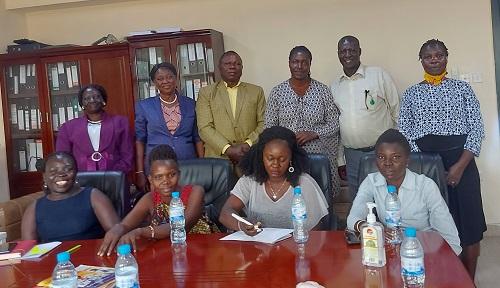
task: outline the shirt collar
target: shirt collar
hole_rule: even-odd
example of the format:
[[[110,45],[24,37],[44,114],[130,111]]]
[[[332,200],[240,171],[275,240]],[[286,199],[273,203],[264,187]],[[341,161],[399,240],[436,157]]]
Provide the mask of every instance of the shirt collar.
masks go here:
[[[401,185],[400,189],[403,188],[407,190],[411,190],[413,187],[412,182],[413,184],[415,180],[415,176],[413,172],[407,168],[406,167],[405,176],[405,177]],[[380,172],[375,175],[373,184],[376,186],[386,186],[387,184],[385,178]]]
[[[227,82],[223,81],[224,84],[226,88],[233,89],[238,88],[241,83],[241,81],[240,81],[233,87],[228,87],[228,86]]]
[[[344,71],[343,71],[341,76],[340,77],[340,81],[347,79],[349,80],[353,79],[357,79],[359,77],[364,78],[365,74],[365,66],[362,64],[360,64],[360,65],[355,73],[351,76],[350,77],[346,75]]]

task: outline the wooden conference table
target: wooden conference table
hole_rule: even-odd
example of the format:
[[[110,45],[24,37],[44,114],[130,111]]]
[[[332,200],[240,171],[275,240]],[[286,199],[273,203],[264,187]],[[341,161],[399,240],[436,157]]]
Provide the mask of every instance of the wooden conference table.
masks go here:
[[[173,250],[168,239],[158,241],[146,240],[139,242],[138,251],[135,255],[139,265],[140,284],[142,288],[157,287],[295,287],[296,283],[312,279],[326,287],[402,287],[399,256],[392,251],[387,252],[387,266],[377,269],[369,269],[362,266],[360,245],[346,245],[342,231],[315,231],[310,234],[310,240],[301,248],[290,238],[272,245],[258,243],[218,241],[224,234],[200,235],[188,235],[186,252]],[[71,260],[76,267],[81,264],[114,267],[116,256],[100,257],[95,255],[102,240],[67,241],[37,261],[23,261],[16,264],[0,266],[0,287],[32,287],[50,275],[55,264],[55,254],[70,248],[77,244],[82,244],[82,248],[71,254]],[[418,235],[425,251],[426,287],[475,287],[458,258],[442,238],[436,232],[425,232]]]

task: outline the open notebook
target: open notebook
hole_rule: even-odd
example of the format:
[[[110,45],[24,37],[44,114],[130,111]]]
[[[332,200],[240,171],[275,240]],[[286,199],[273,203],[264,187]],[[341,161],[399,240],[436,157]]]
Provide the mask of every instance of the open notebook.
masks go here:
[[[273,244],[277,242],[291,237],[292,229],[270,228],[263,228],[263,231],[258,234],[254,236],[247,236],[244,232],[240,231],[235,232],[220,239],[221,240],[226,241],[230,240],[235,241],[240,241],[259,242],[269,244]]]

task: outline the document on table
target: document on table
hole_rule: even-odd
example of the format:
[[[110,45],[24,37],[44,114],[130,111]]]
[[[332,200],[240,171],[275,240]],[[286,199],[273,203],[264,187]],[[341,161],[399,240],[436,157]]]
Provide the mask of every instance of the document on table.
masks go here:
[[[52,242],[41,244],[36,245],[24,255],[20,258],[23,259],[38,258],[60,245],[63,242],[55,241],[53,242]]]
[[[238,241],[259,242],[269,244],[273,244],[277,242],[291,237],[291,233],[293,232],[293,229],[269,228],[263,228],[262,232],[254,236],[247,236],[244,232],[240,231],[235,232],[220,239],[220,240],[227,241],[227,240],[232,241]]]

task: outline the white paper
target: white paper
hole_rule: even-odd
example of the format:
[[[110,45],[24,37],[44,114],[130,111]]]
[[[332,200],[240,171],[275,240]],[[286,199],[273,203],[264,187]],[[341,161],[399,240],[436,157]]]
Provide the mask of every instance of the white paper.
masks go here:
[[[78,86],[79,84],[78,71],[78,67],[76,65],[72,65],[71,68],[71,75],[73,82],[73,86]]]
[[[156,48],[154,47],[149,47],[149,53],[150,63],[151,65],[155,65],[157,63]]]
[[[73,108],[72,106],[68,106],[67,109],[67,119],[68,121],[73,119],[74,117],[74,113]]]
[[[26,66],[24,65],[20,65],[20,69],[19,82],[21,84],[26,84]]]
[[[24,122],[25,118],[24,114],[24,110],[20,109],[18,110],[17,111],[17,117],[18,129],[21,130],[25,130],[25,126]]]
[[[16,124],[18,123],[17,112],[17,106],[16,104],[12,104],[10,105],[11,119],[11,123],[15,125]]]
[[[53,90],[59,90],[59,77],[57,72],[58,72],[56,67],[52,67],[51,70],[51,74],[52,86]]]
[[[19,170],[21,171],[25,171],[26,169],[26,151],[22,150],[19,150]]]
[[[58,62],[57,64],[57,68],[58,74],[64,74],[65,70],[64,69],[64,63],[62,62]]]
[[[68,88],[72,88],[73,86],[73,81],[72,76],[71,69],[70,67],[66,67],[66,74],[67,78]]]
[[[19,83],[18,76],[14,76],[14,94],[18,94],[19,92]]]
[[[32,129],[39,129],[38,124],[38,116],[37,109],[30,109],[31,130]]]
[[[58,111],[59,113],[59,125],[62,125],[65,121],[66,123],[65,109],[64,107],[59,107]]]
[[[195,48],[195,44],[191,43],[189,44],[188,45],[188,57],[189,61],[196,61],[196,55]]]
[[[259,242],[269,244],[273,244],[277,242],[291,237],[291,233],[293,232],[293,229],[269,228],[263,228],[263,231],[258,234],[254,236],[247,236],[244,232],[240,231],[235,232],[220,239],[224,241],[240,241],[255,242]]]
[[[56,241],[52,242],[41,244],[36,245],[29,251],[23,256],[20,258],[23,259],[38,258],[60,245],[63,242]]]

